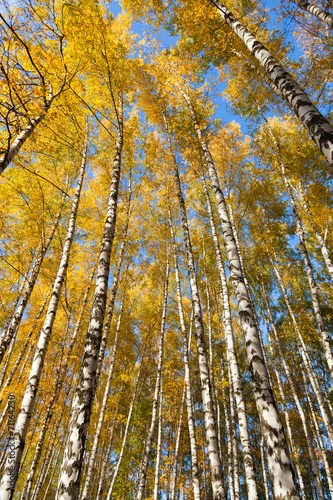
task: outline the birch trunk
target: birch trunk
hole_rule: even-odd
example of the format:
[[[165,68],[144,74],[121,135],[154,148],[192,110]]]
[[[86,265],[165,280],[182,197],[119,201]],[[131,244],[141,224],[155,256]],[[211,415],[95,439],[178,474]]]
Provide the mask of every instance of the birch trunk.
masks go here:
[[[32,491],[31,500],[35,498],[38,499],[40,490],[42,487],[50,467],[55,449],[55,439],[59,430],[60,423],[63,416],[63,411],[58,419],[54,428],[54,431],[50,438],[51,443],[43,461],[42,466],[37,478],[34,490]],[[30,497],[30,491],[26,498]]]
[[[320,387],[315,374],[308,352],[297,323],[296,318],[291,307],[283,282],[277,267],[271,258],[271,262],[278,280],[280,287],[282,291],[287,308],[299,342],[298,342],[303,362],[310,380],[314,392],[317,399],[318,403],[331,445],[333,446],[333,430],[330,417],[327,411]]]
[[[50,421],[52,420],[54,406],[60,394],[68,371],[70,358],[81,324],[85,308],[87,303],[91,285],[95,271],[94,270],[90,278],[81,307],[78,319],[74,329],[70,343],[68,347],[66,355],[58,376],[54,390],[46,411],[43,425],[37,445],[33,461],[31,465],[29,473],[21,496],[21,500],[28,500],[34,478],[41,456],[43,447]]]
[[[167,261],[163,298],[163,306],[161,326],[159,337],[159,352],[155,387],[153,399],[153,403],[151,421],[144,450],[144,454],[140,472],[138,488],[136,500],[143,500],[146,483],[148,465],[157,418],[157,413],[160,389],[161,384],[164,347],[165,324],[166,318],[168,294],[169,268],[169,262]]]
[[[313,307],[318,328],[321,338],[327,362],[332,379],[333,381],[333,358],[329,335],[323,318],[319,301],[317,284],[314,276],[313,269],[306,245],[304,232],[302,222],[299,215],[296,204],[286,172],[285,166],[281,151],[280,146],[273,132],[267,119],[264,117],[265,122],[274,143],[279,161],[282,175],[292,208],[296,224],[297,232],[300,242],[300,246],[302,254],[310,289]]]
[[[115,470],[114,470],[110,486],[108,491],[107,500],[111,500],[114,486],[116,480],[120,469],[127,440],[127,437],[130,425],[131,419],[132,414],[138,390],[140,376],[141,372],[142,360],[141,361],[139,367],[138,373],[136,379],[134,390],[130,407],[128,415],[125,429],[123,437],[122,444],[117,463]],[[161,401],[162,397],[160,397],[160,408],[161,406]],[[99,496],[95,499],[99,500]]]
[[[322,490],[320,473],[318,463],[314,449],[311,434],[303,407],[299,398],[288,366],[285,359],[282,349],[278,333],[275,326],[267,296],[264,286],[261,284],[262,293],[265,303],[268,316],[272,329],[282,364],[286,377],[288,383],[300,417],[301,419],[302,425],[306,440],[310,458],[312,470],[313,470],[318,491]]]
[[[198,123],[195,111],[187,94],[183,92],[184,97],[188,104],[197,136],[205,158],[208,169],[213,190],[216,198],[219,216],[229,261],[231,279],[234,287],[237,299],[239,315],[245,338],[247,355],[254,389],[254,393],[262,431],[266,443],[268,458],[268,466],[271,478],[275,499],[279,500],[286,497],[290,499],[299,499],[295,482],[287,443],[275,400],[273,390],[269,380],[269,376],[260,342],[260,337],[256,322],[256,317],[245,282],[239,255],[234,236],[225,200],[221,189],[213,160]]]
[[[314,4],[310,4],[310,3],[304,0],[292,0],[299,8],[311,14],[321,21],[328,25],[331,28],[333,28],[333,17],[331,14]]]
[[[328,249],[324,240],[316,226],[311,213],[308,205],[305,199],[304,193],[300,182],[298,191],[300,195],[303,208],[308,218],[310,224],[320,246],[324,261],[328,270],[333,282],[333,264],[330,258]]]
[[[118,343],[120,329],[124,303],[124,296],[123,296],[119,312],[119,314],[113,346],[111,359],[103,399],[101,407],[99,411],[99,417],[97,427],[94,434],[94,439],[91,453],[88,465],[87,473],[81,500],[87,500],[89,497],[89,492],[94,472],[98,449],[99,449],[99,443],[103,425],[112,380],[113,376]]]
[[[61,451],[62,451],[60,446],[59,446],[56,457],[55,458],[55,462],[51,476],[44,495],[43,500],[47,500],[48,498],[48,492],[53,480],[53,478],[56,472],[57,468],[58,461],[60,457]],[[33,492],[32,499],[30,500],[39,500],[39,493],[41,486],[37,489],[38,484],[37,483],[35,489]],[[36,489],[37,493],[35,495],[35,491]],[[52,462],[53,461],[50,461],[50,466]],[[42,481],[41,484],[42,486]]]
[[[177,475],[178,469],[178,464],[180,444],[181,432],[183,418],[185,401],[186,399],[186,382],[183,391],[182,400],[180,409],[180,413],[177,431],[175,448],[173,465],[171,479],[171,487],[170,500],[175,500],[176,496]]]
[[[122,241],[116,265],[116,268],[113,280],[113,284],[110,293],[108,309],[106,321],[104,327],[98,359],[97,365],[96,376],[96,390],[100,374],[102,367],[104,357],[111,325],[114,311],[114,306],[118,288],[119,284],[119,280],[126,246],[128,229],[130,217],[131,207],[131,198],[132,194],[131,185],[131,180],[129,183],[129,197],[126,212],[126,217],[124,226],[122,234]]]
[[[297,451],[292,431],[290,422],[290,418],[288,408],[284,391],[280,376],[274,363],[273,366],[277,381],[281,398],[283,402],[284,407],[283,412],[285,416],[286,422],[287,431],[289,439],[291,451],[294,458],[295,463],[295,467],[299,483],[302,499],[306,499],[307,497],[305,490],[305,486],[303,480],[302,473],[297,455]],[[319,466],[314,455],[315,463],[314,461],[315,467]],[[312,445],[311,447],[312,451],[313,449]],[[308,435],[308,429],[307,432]]]
[[[230,410],[230,424],[231,440],[233,460],[233,466],[234,486],[235,500],[240,500],[240,493],[239,472],[238,449],[236,426],[236,420],[234,400],[233,386],[230,383],[229,388]]]
[[[227,458],[228,466],[229,488],[230,500],[235,500],[234,478],[233,471],[233,451],[232,442],[231,429],[230,420],[227,408],[227,399],[225,393],[225,389],[222,385],[222,401],[225,419],[226,434],[227,440]]]
[[[42,122],[49,110],[51,106],[54,99],[58,97],[64,89],[66,82],[66,77],[62,83],[58,91],[54,95],[52,92],[52,88],[50,84],[48,85],[49,89],[49,93],[48,97],[44,99],[44,103],[43,108],[41,112],[37,117],[33,118],[29,118],[29,123],[12,142],[7,150],[0,158],[0,174],[4,173],[3,172],[13,159],[18,153],[23,145],[33,132],[36,128],[38,124]],[[8,27],[8,25],[3,16],[0,14],[1,18]]]
[[[186,211],[176,159],[174,155],[170,136],[168,130],[168,125],[165,116],[163,116],[171,153],[173,158],[173,171],[182,223],[183,235],[187,258],[187,262],[190,282],[192,304],[194,315],[194,320],[200,378],[201,393],[204,413],[206,438],[211,472],[211,476],[214,500],[224,499],[226,495],[223,482],[223,476],[219,453],[216,422],[213,407],[213,400],[207,353],[205,342],[200,299],[199,294],[191,242]]]
[[[261,437],[260,445],[261,465],[263,477],[264,487],[265,494],[265,498],[266,500],[270,500],[269,492],[267,475],[266,470],[265,460],[264,441],[263,437]]]
[[[160,387],[159,402],[158,428],[157,451],[155,469],[154,493],[154,500],[158,500],[159,485],[160,471],[160,467],[162,447],[162,419],[163,397],[163,384],[161,379]]]
[[[114,416],[114,417],[109,438],[109,442],[107,448],[102,464],[101,470],[101,474],[100,478],[97,492],[96,496],[96,500],[100,500],[102,495],[104,491],[104,489],[103,485],[107,469],[108,462],[112,447],[113,443],[113,439],[116,421],[117,412],[118,410],[118,405],[117,407]]]
[[[49,291],[40,309],[37,314],[32,327],[22,347],[14,365],[12,369],[9,374],[5,383],[1,389],[1,394],[10,385],[17,370],[23,358],[31,339],[32,335],[35,331],[39,320],[49,299],[50,291]],[[0,425],[1,427],[1,422]]]
[[[303,125],[307,130],[309,134],[331,166],[333,163],[333,128],[312,102],[306,94],[266,48],[246,27],[241,24],[225,6],[218,0],[208,0],[212,5],[217,8],[221,16],[239,38],[243,41],[247,48],[259,62],[275,85],[280,91],[284,99],[298,117]]]
[[[223,322],[227,346],[226,352],[227,354],[228,370],[236,401],[240,436],[244,458],[245,475],[248,497],[249,500],[256,500],[258,497],[254,466],[247,421],[246,409],[243,392],[243,386],[238,364],[236,353],[234,335],[232,325],[230,306],[229,294],[221,250],[214,221],[211,202],[204,174],[202,177],[212,235],[214,244],[215,254],[221,285],[221,299],[223,311]]]
[[[318,448],[322,457],[326,474],[328,484],[331,497],[333,500],[333,481],[328,460],[326,450],[321,435],[321,431],[319,427],[317,418],[309,392],[307,386],[307,382],[304,370],[302,370],[302,376],[304,384],[306,397],[309,405],[311,414],[315,429],[316,437],[318,444]]]
[[[176,281],[178,310],[180,325],[183,343],[183,353],[185,374],[186,394],[186,399],[187,415],[189,435],[190,440],[191,460],[192,484],[193,486],[194,500],[200,500],[200,481],[198,459],[197,445],[195,431],[194,415],[192,401],[192,389],[189,360],[189,355],[190,341],[187,337],[184,315],[182,301],[182,296],[176,246],[175,237],[170,215],[169,213],[169,221],[172,241],[173,245]]]
[[[59,223],[62,211],[60,210],[53,225],[49,236],[45,244],[42,244],[38,257],[35,262],[25,290],[16,312],[13,317],[9,328],[6,334],[0,339],[0,363],[2,361],[6,351],[12,340],[14,340],[25,310],[35,285],[45,256],[49,248]],[[3,372],[3,376],[1,379],[1,386],[5,375]]]
[[[122,148],[123,144],[123,132],[122,109],[118,121],[118,131],[115,154],[113,164],[113,171],[109,196],[106,219],[97,270],[96,285],[85,347],[78,384],[72,406],[69,433],[63,458],[62,466],[57,489],[56,500],[63,500],[78,499],[79,489],[82,469],[82,465],[95,390],[96,371],[101,342],[103,323],[105,313],[111,250],[115,232],[118,193],[120,177]]]
[[[60,297],[62,286],[65,278],[69,260],[70,250],[73,239],[75,227],[75,223],[86,164],[87,148],[87,140],[82,155],[81,167],[78,182],[73,201],[66,238],[63,248],[61,260],[52,293],[45,321],[42,329],[40,335],[23,399],[18,417],[16,423],[13,440],[15,441],[15,450],[8,453],[5,470],[0,487],[0,494],[1,500],[8,500],[12,498],[14,491],[23,450],[37,392],[42,371],[47,348],[49,342]]]

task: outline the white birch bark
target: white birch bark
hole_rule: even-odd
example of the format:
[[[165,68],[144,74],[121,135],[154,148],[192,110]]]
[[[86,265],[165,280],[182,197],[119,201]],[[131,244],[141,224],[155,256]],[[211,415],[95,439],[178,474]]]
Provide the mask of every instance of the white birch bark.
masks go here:
[[[184,411],[185,402],[186,398],[186,383],[185,383],[183,391],[178,423],[175,447],[174,458],[171,477],[170,496],[170,500],[175,500],[176,496],[176,491],[178,467],[179,452],[180,446],[181,431]]]
[[[66,77],[65,77],[58,91],[54,95],[52,87],[48,82],[48,96],[44,98],[44,103],[43,108],[41,112],[37,117],[33,118],[28,117],[29,123],[19,134],[12,142],[5,153],[0,157],[0,176],[16,155],[19,153],[20,149],[36,128],[38,124],[42,122],[49,110],[53,102],[61,93],[64,90],[66,82]],[[9,26],[1,14],[0,16],[7,26]],[[41,82],[45,85],[45,81]]]
[[[263,116],[267,127],[276,149],[276,153],[280,164],[282,175],[293,211],[298,236],[309,285],[315,317],[322,342],[328,366],[333,381],[333,358],[329,335],[323,318],[318,293],[318,289],[314,274],[313,269],[306,245],[305,237],[302,223],[287,175],[283,158],[279,144],[273,132],[267,119]]]
[[[159,486],[160,471],[160,467],[162,447],[162,420],[163,398],[163,383],[161,378],[160,388],[159,401],[158,427],[157,446],[157,450],[155,468],[154,492],[153,496],[154,500],[158,500]]]
[[[112,351],[110,364],[108,372],[108,376],[104,392],[104,394],[101,406],[99,410],[99,417],[97,427],[94,433],[94,439],[91,454],[89,460],[87,473],[82,495],[80,500],[87,500],[89,497],[89,492],[94,473],[96,460],[99,447],[100,438],[104,421],[111,384],[113,377],[120,329],[124,303],[124,296],[123,296],[120,307],[118,319]]]
[[[41,316],[48,301],[51,289],[47,294],[43,303],[35,318],[33,325],[22,347],[13,367],[10,372],[5,383],[1,389],[1,394],[10,385],[17,370],[24,356],[30,342],[32,335],[36,329],[39,320]],[[1,428],[1,422],[0,425]]]
[[[306,398],[308,402],[314,425],[316,438],[320,452],[323,462],[325,470],[330,493],[332,500],[333,498],[333,481],[329,463],[325,447],[322,438],[321,431],[319,427],[317,418],[310,395],[308,390],[306,377],[303,368],[302,370],[302,376],[304,383]]]
[[[201,392],[205,422],[205,429],[209,460],[210,464],[213,493],[214,500],[224,499],[226,494],[223,482],[223,474],[221,465],[218,445],[216,419],[214,414],[212,390],[209,369],[209,365],[205,340],[200,299],[189,230],[187,216],[176,159],[174,155],[165,115],[163,113],[164,122],[170,148],[173,159],[173,171],[182,223],[183,235],[186,250],[188,270],[190,283],[192,304],[194,315],[195,334],[196,338],[198,363],[199,367]]]
[[[54,406],[61,392],[69,367],[70,358],[81,324],[85,308],[87,303],[91,285],[94,276],[95,270],[94,270],[90,277],[86,291],[81,305],[81,309],[72,336],[71,340],[69,345],[56,382],[52,396],[47,407],[41,432],[37,444],[33,461],[31,465],[21,497],[21,500],[28,500],[30,495],[32,485],[37,468],[40,460],[47,431],[54,412]]]
[[[132,414],[134,407],[135,402],[137,395],[139,385],[139,381],[141,372],[142,360],[141,360],[138,371],[131,403],[129,410],[125,429],[123,437],[121,449],[119,455],[116,466],[114,471],[106,500],[111,500],[112,496],[113,489],[121,466],[124,453],[126,445],[128,433],[129,431]],[[99,496],[97,496],[96,500],[99,500]],[[160,398],[160,407],[161,405],[161,396]],[[104,460],[103,463],[104,465]],[[101,485],[101,480],[100,483]]]
[[[231,440],[233,460],[233,477],[235,500],[240,500],[240,491],[239,472],[238,449],[237,437],[236,426],[236,420],[234,398],[232,382],[229,386],[230,411],[230,426]]]
[[[269,492],[267,475],[266,470],[265,459],[264,444],[264,440],[262,436],[261,438],[260,445],[261,465],[262,472],[263,476],[264,487],[265,495],[265,500],[270,500]]]
[[[169,263],[167,260],[165,283],[164,282],[163,305],[161,327],[159,337],[159,350],[157,370],[153,401],[151,420],[150,426],[147,434],[147,438],[144,449],[144,454],[139,477],[138,492],[137,490],[136,500],[143,500],[146,483],[148,464],[151,451],[154,433],[156,424],[158,407],[160,389],[162,374],[162,369],[164,350],[164,345],[165,325],[167,308],[168,292],[169,270]]]
[[[101,468],[101,473],[98,487],[95,500],[100,500],[104,492],[104,481],[107,469],[109,457],[112,449],[113,443],[113,438],[115,429],[117,413],[118,409],[118,404],[117,406],[114,414],[114,418],[113,420],[109,438],[108,439],[108,444],[106,452],[104,456]]]
[[[221,16],[234,32],[244,43],[248,49],[257,59],[275,85],[280,91],[284,99],[298,117],[303,125],[307,130],[309,134],[331,166],[333,163],[333,128],[330,124],[311,101],[307,95],[259,40],[244,26],[240,23],[226,7],[218,0],[209,0],[212,5],[217,8]]]
[[[315,451],[313,446],[313,442],[307,419],[302,405],[297,393],[295,385],[292,378],[291,373],[284,356],[281,345],[278,333],[274,323],[270,307],[264,285],[261,284],[262,295],[264,299],[269,320],[274,336],[286,378],[291,390],[292,396],[295,402],[302,424],[303,429],[307,444],[311,465],[314,475],[318,491],[322,490],[321,480],[318,462],[316,456]],[[282,387],[281,385],[280,390],[281,392]]]
[[[274,397],[273,389],[269,380],[269,376],[260,342],[260,337],[256,323],[256,318],[247,287],[244,280],[244,276],[224,196],[221,189],[213,160],[201,130],[192,104],[187,94],[183,91],[183,96],[188,104],[197,136],[205,158],[214,194],[216,198],[218,211],[229,262],[231,278],[237,299],[239,315],[246,342],[246,349],[254,391],[255,400],[266,445],[268,458],[268,465],[275,498],[279,500],[287,496],[290,500],[299,498],[293,474],[292,465],[290,460],[289,451],[282,424]]]
[[[232,440],[231,431],[230,418],[228,413],[227,404],[227,399],[225,393],[225,389],[222,385],[222,402],[225,420],[226,433],[227,441],[227,460],[228,468],[229,486],[228,491],[229,489],[230,500],[235,500],[234,478],[233,471],[233,453]],[[221,369],[223,370],[223,366]]]
[[[236,402],[240,437],[244,458],[245,478],[247,487],[248,499],[253,500],[258,498],[256,479],[247,421],[246,409],[243,392],[243,386],[237,359],[231,316],[229,294],[222,255],[214,220],[211,202],[204,174],[202,178],[211,230],[214,244],[215,254],[221,285],[221,299],[223,311],[223,324],[226,338],[227,350],[226,348],[229,375],[233,389]]]
[[[300,491],[301,491],[302,499],[306,499],[307,497],[305,490],[305,485],[304,485],[302,473],[297,455],[297,451],[292,430],[291,428],[290,419],[288,408],[282,382],[278,370],[273,362],[273,367],[276,377],[280,394],[282,399],[284,408],[283,411],[284,415],[285,415],[287,432],[289,439],[292,456],[294,457],[296,471],[299,483]],[[313,450],[312,445],[311,448]],[[308,435],[308,429],[307,432]]]
[[[9,328],[6,334],[0,339],[0,363],[2,360],[6,351],[12,340],[14,341],[24,312],[34,288],[45,256],[49,248],[61,217],[62,210],[60,210],[53,225],[49,236],[45,244],[42,244],[38,257],[35,262],[19,305],[13,317]],[[0,385],[2,385],[5,374],[3,374]]]
[[[15,450],[8,452],[4,475],[3,475],[0,487],[0,496],[1,500],[8,500],[12,498],[14,491],[21,459],[28,429],[41,376],[45,358],[46,352],[49,342],[60,297],[62,286],[65,278],[69,260],[70,250],[74,234],[76,217],[77,213],[86,165],[87,147],[87,141],[86,141],[82,155],[81,167],[77,186],[73,200],[72,206],[66,238],[63,248],[61,260],[52,293],[45,321],[42,329],[40,335],[27,384],[14,431]]]
[[[327,268],[333,282],[333,264],[330,258],[329,253],[325,240],[320,233],[314,221],[309,207],[305,199],[304,193],[302,187],[300,182],[298,191],[300,195],[303,208],[308,218],[310,224],[320,246],[322,255]]]
[[[245,282],[241,264],[225,200],[221,190],[214,163],[198,123],[194,109],[188,96],[183,92],[184,97],[188,103],[199,142],[203,151],[217,203],[218,211],[229,261],[231,278],[235,291],[238,303],[238,309],[243,331],[245,336],[247,356],[254,388],[254,393],[262,430],[268,453],[268,466],[276,500],[289,495],[289,499],[298,498],[297,488],[294,480],[288,447],[283,428],[274,397],[273,389],[269,380],[269,376],[260,342],[260,338],[256,323],[256,318]]]
[[[49,441],[50,441],[50,445],[46,452],[45,456],[42,463],[41,469],[38,475],[34,489],[31,496],[31,500],[38,499],[40,490],[41,489],[46,478],[55,452],[55,442],[56,438],[63,415],[63,411],[62,411],[54,427],[53,431],[50,436]],[[27,497],[29,499],[31,488]]]
[[[333,18],[332,14],[331,14],[317,6],[316,4],[312,4],[304,0],[292,0],[298,7],[307,12],[311,14],[321,21],[328,25],[331,28],[333,28]]]
[[[78,384],[72,406],[68,437],[64,454],[56,495],[56,500],[74,500],[78,499],[83,459],[95,390],[95,382],[97,365],[101,342],[104,317],[105,313],[111,252],[115,231],[118,193],[120,178],[122,148],[123,144],[123,132],[122,109],[118,115],[118,131],[107,211],[106,219],[97,270],[96,285],[85,347]]]
[[[111,325],[114,311],[114,306],[119,284],[119,280],[127,241],[127,236],[130,217],[131,207],[131,198],[132,196],[131,181],[130,179],[128,188],[129,190],[129,196],[126,211],[126,215],[125,222],[122,234],[122,241],[120,249],[117,260],[115,274],[114,272],[113,282],[110,293],[107,316],[104,327],[100,350],[99,352],[97,365],[96,376],[96,380],[95,384],[97,388],[97,386],[102,366],[109,335]]]
[[[169,213],[169,221],[174,254],[175,273],[176,277],[177,297],[179,320],[183,343],[183,353],[185,375],[186,393],[186,399],[187,415],[191,455],[191,466],[194,500],[200,500],[200,481],[198,459],[197,445],[195,431],[194,415],[192,401],[192,388],[190,371],[189,358],[190,340],[187,336],[182,301],[182,296],[179,272],[177,253],[175,238],[172,222]]]
[[[330,417],[326,408],[324,399],[309,356],[306,346],[299,329],[297,321],[290,304],[281,276],[277,267],[273,260],[271,259],[272,266],[278,279],[279,284],[282,291],[287,308],[290,317],[296,333],[303,362],[310,380],[314,392],[317,399],[322,416],[331,445],[333,446],[333,429]]]
[[[51,476],[44,494],[43,500],[47,500],[48,498],[48,492],[52,483],[54,475],[55,475],[57,469],[58,461],[60,457],[62,451],[60,446],[59,445],[57,452],[54,462],[54,464]],[[39,494],[40,488],[41,487],[37,488],[38,484],[39,483],[37,483],[32,496],[31,500],[39,500]],[[50,462],[50,466],[52,463],[53,456]]]

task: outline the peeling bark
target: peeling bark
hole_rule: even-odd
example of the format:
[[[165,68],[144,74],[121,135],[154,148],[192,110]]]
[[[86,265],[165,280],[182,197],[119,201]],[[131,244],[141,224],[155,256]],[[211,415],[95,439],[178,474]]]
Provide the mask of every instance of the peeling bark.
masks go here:
[[[66,238],[63,248],[61,260],[52,293],[45,321],[42,329],[40,335],[23,399],[15,427],[13,438],[15,445],[14,457],[12,452],[8,451],[4,475],[3,475],[0,487],[0,494],[1,500],[9,500],[13,498],[14,491],[27,434],[42,372],[46,353],[50,338],[59,302],[62,287],[66,274],[69,260],[70,250],[74,235],[76,217],[78,208],[86,165],[87,147],[87,141],[86,141],[82,155],[81,167],[78,182],[73,201]]]
[[[118,131],[107,211],[106,219],[97,269],[97,274],[95,290],[90,319],[79,379],[72,406],[69,433],[66,444],[56,495],[56,500],[74,500],[78,499],[83,460],[95,391],[96,372],[102,337],[103,322],[105,313],[111,252],[115,231],[118,195],[121,167],[121,158],[123,143],[123,121],[121,109],[118,119]]]
[[[260,63],[274,84],[280,91],[284,99],[298,117],[303,125],[307,130],[312,139],[316,144],[331,166],[333,165],[333,128],[330,124],[311,101],[307,95],[259,40],[244,26],[234,16],[219,0],[208,0],[217,9],[221,16],[234,32],[244,43],[248,49]]]

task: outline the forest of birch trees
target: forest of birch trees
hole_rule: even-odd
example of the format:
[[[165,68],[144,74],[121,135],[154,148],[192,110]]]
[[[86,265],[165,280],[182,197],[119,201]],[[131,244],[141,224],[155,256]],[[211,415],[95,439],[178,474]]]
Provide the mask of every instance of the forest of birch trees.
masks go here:
[[[121,6],[107,0],[2,0],[0,8],[0,414],[0,500],[326,500],[333,499],[333,126],[333,6],[330,0],[225,0],[122,0]]]

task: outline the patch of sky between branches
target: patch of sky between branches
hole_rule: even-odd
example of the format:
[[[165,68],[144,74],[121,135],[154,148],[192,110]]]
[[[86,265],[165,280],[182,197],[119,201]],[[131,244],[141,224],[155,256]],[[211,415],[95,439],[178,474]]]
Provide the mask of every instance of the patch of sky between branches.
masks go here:
[[[216,112],[214,118],[220,119],[223,124],[226,124],[235,120],[240,124],[243,134],[248,133],[247,121],[235,113],[227,103],[225,98],[222,95],[226,88],[226,84],[223,82],[219,82],[218,73],[217,68],[213,67],[211,70],[211,74],[214,78],[216,82],[218,82],[215,88],[216,92],[213,99],[217,106]],[[181,35],[171,35],[169,30],[164,29],[159,32],[158,37],[159,41],[163,44],[163,47],[169,49],[172,45],[175,46],[180,36]],[[141,38],[151,29],[145,22],[137,21],[132,22],[132,31]],[[111,11],[115,17],[122,13],[122,9],[117,1],[112,1],[108,4]]]

